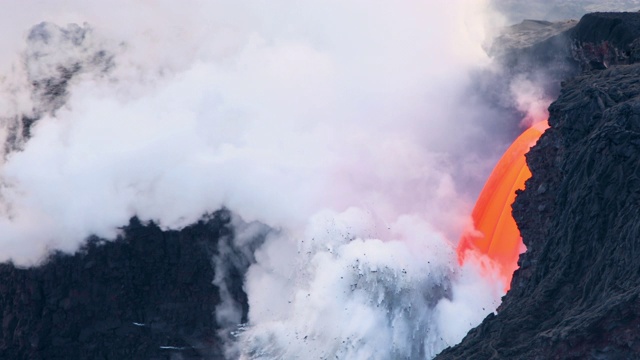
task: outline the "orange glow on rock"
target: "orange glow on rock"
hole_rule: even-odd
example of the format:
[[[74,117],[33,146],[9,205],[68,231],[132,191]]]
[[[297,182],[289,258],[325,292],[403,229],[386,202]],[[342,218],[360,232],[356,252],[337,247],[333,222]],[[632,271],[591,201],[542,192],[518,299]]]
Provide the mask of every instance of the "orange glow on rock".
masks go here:
[[[517,189],[524,189],[525,181],[532,175],[526,164],[525,155],[549,126],[546,120],[537,123],[520,135],[507,150],[494,168],[483,189],[472,212],[472,217],[475,229],[471,231],[466,231],[462,236],[457,249],[458,258],[461,264],[465,261],[469,251],[475,251],[490,258],[498,268],[499,274],[505,285],[505,289],[508,290],[513,273],[517,268],[517,260],[523,245],[520,234],[512,214],[511,206],[515,199]]]

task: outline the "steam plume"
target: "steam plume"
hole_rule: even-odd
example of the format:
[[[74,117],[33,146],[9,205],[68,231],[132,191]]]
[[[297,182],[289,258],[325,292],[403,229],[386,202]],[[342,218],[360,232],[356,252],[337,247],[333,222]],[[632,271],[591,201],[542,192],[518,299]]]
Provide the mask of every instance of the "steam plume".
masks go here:
[[[496,121],[469,91],[473,73],[490,62],[480,47],[488,8],[483,1],[306,1],[192,1],[189,7],[172,2],[126,1],[109,2],[108,6],[68,0],[65,8],[33,1],[14,1],[15,16],[1,23],[7,57],[0,59],[3,76],[2,136],[6,143],[1,171],[0,260],[26,265],[36,264],[51,250],[75,251],[90,233],[112,239],[133,214],[167,228],[178,228],[194,222],[205,213],[225,206],[238,216],[237,223],[265,240],[262,246],[246,258],[256,262],[249,268],[245,285],[250,304],[249,323],[228,355],[255,358],[322,356],[356,358],[430,357],[458,340],[497,305],[500,283],[478,277],[472,267],[458,268],[452,248],[467,221],[472,199],[460,184],[492,161],[478,156],[475,143],[484,145]],[[228,326],[238,319],[232,306],[220,312],[219,321]]]

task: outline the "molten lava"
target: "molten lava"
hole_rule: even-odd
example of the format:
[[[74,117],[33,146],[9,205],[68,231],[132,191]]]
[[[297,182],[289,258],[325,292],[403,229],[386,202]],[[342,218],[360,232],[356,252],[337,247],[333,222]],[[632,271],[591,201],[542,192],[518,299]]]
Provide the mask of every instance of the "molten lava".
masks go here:
[[[520,135],[507,150],[493,170],[484,187],[473,210],[472,217],[476,230],[464,232],[457,249],[459,261],[463,263],[471,250],[487,256],[492,260],[498,268],[500,276],[508,290],[512,275],[517,268],[517,262],[522,244],[519,230],[512,216],[511,207],[515,199],[517,189],[524,189],[525,181],[532,175],[526,164],[525,155],[548,127],[547,120],[537,123]]]

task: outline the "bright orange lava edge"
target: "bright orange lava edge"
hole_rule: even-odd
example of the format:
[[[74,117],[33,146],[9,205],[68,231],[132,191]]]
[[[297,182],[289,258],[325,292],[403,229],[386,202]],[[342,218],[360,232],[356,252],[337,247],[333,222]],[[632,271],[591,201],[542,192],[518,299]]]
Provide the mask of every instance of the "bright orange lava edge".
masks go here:
[[[462,236],[457,248],[458,259],[461,265],[471,256],[470,252],[487,256],[498,270],[501,279],[505,285],[505,290],[509,289],[512,276],[517,267],[517,261],[523,245],[519,230],[512,215],[512,206],[518,189],[524,189],[526,180],[531,177],[531,173],[526,163],[525,155],[549,126],[546,120],[535,124],[519,136],[506,151],[493,170],[482,191],[472,212],[472,217],[475,229],[471,231],[465,231]]]

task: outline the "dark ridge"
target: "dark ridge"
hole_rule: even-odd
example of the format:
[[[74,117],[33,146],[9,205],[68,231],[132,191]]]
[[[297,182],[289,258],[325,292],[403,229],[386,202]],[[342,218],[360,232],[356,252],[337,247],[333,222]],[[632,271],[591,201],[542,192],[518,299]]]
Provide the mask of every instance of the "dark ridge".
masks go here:
[[[515,271],[511,287],[496,315],[490,315],[458,345],[442,352],[436,359],[640,359],[640,208],[640,64],[631,64],[628,57],[603,70],[589,69],[583,74],[565,81],[559,97],[550,107],[550,128],[526,157],[533,176],[518,195],[512,210],[528,250],[519,259],[520,270]],[[637,27],[629,36],[619,31],[640,21],[640,13],[586,15],[581,21],[592,26],[581,25],[572,31],[582,45],[608,43],[611,49],[624,50],[626,45],[636,42],[639,35]],[[593,32],[596,25],[601,27],[603,33]]]
[[[589,42],[593,43],[606,42],[621,50],[628,50],[628,46],[636,39],[640,38],[640,18],[637,13],[626,12],[620,13],[612,13],[601,12],[597,13],[592,13],[584,15],[580,21],[570,32],[572,38],[580,42]]]
[[[526,19],[521,22],[521,25],[526,26],[549,26],[553,25],[553,22],[541,20],[530,19]]]
[[[615,65],[636,63],[640,54],[640,15],[636,13],[594,13],[585,15],[575,27],[567,32],[572,41],[572,55],[579,63],[583,70],[601,70]]]
[[[215,319],[215,307],[220,301],[218,288],[211,283],[215,275],[211,257],[217,252],[218,241],[232,237],[233,233],[230,223],[230,214],[226,211],[220,211],[199,222],[180,231],[163,231],[154,224],[143,224],[135,218],[123,230],[123,235],[114,242],[92,238],[76,255],[53,254],[44,265],[29,269],[21,269],[9,264],[0,264],[0,358],[17,360],[92,359],[222,359],[222,345],[217,334],[218,326]],[[236,281],[233,294],[246,303],[246,295],[242,290],[240,281]],[[235,269],[241,279],[244,274],[241,270]]]
[[[557,81],[593,70],[602,70],[614,65],[635,63],[640,57],[640,13],[594,13],[585,15],[574,26],[572,22],[549,23],[526,20],[509,28],[497,40],[489,51],[513,73],[533,73],[542,71],[549,77]],[[554,36],[546,36],[555,31]]]

